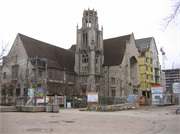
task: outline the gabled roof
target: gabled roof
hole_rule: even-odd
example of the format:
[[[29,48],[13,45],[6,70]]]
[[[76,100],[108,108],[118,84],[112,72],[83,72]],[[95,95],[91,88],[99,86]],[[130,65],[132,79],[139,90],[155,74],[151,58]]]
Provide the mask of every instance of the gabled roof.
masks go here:
[[[18,34],[27,53],[28,57],[33,58],[37,56],[40,58],[47,58],[48,62],[48,67],[50,67],[60,69],[65,69],[70,72],[74,73],[75,57],[75,53],[71,51],[55,46],[52,45],[35,39],[31,38],[21,34]],[[39,66],[44,66],[42,62]]]
[[[105,39],[103,44],[104,46],[104,66],[108,66],[119,65],[121,64],[125,53],[126,47],[126,41],[130,41],[131,34],[127,35],[119,37],[109,39]]]
[[[132,34],[128,34],[130,35],[126,35],[124,36],[118,37],[107,39],[106,38],[103,42],[104,56],[104,66],[109,66],[120,65],[122,62],[126,48],[126,41],[130,41],[130,38]],[[72,45],[70,49],[71,50],[75,52],[76,52],[76,45]]]
[[[139,39],[135,40],[136,44],[136,46],[139,50],[140,49],[140,45],[143,44],[148,44],[146,43],[150,44],[153,37],[149,37],[147,38]]]
[[[74,46],[73,44],[69,50],[74,51],[72,52],[76,52],[76,43]]]

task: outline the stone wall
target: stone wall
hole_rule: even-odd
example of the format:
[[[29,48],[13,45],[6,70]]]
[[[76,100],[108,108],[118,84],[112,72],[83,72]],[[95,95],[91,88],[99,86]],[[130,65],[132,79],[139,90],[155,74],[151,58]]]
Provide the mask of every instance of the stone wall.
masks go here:
[[[140,82],[140,72],[138,62],[138,49],[137,49],[135,44],[134,35],[132,34],[130,41],[126,43],[126,48],[123,59],[122,63],[120,65],[112,66],[105,66],[104,69],[103,80],[105,84],[103,86],[105,90],[105,92],[104,90],[106,96],[112,96],[112,90],[115,90],[115,96],[127,96],[134,93],[133,90],[136,89],[137,89],[135,93],[135,94],[139,95],[141,93]],[[131,58],[135,59],[136,61],[137,62],[133,64],[133,72],[134,73],[130,74],[130,62]],[[114,81],[111,79],[115,79],[115,81]],[[132,76],[134,76],[133,78],[132,80]],[[103,94],[102,92],[101,94]]]

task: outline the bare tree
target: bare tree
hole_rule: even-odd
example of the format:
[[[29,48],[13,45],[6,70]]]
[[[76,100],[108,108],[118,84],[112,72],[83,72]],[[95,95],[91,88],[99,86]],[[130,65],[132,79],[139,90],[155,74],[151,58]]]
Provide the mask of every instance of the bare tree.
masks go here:
[[[9,94],[10,95],[14,96],[15,94],[16,85],[11,82],[6,82],[2,83],[2,92],[4,93],[5,97],[5,101],[6,103],[6,98]]]
[[[2,61],[4,56],[6,56],[9,51],[8,46],[9,48],[9,42],[5,43],[3,40],[1,44],[0,57],[0,67],[2,65]]]
[[[176,26],[179,22],[180,23],[178,19],[177,21],[178,17],[178,16],[180,12],[180,0],[177,2],[176,2],[172,8],[172,9],[171,13],[162,19],[162,25],[161,23],[162,27],[162,29],[164,32],[166,28],[172,23],[174,23]]]
[[[1,96],[1,77],[2,73],[1,72],[2,67],[2,63],[3,57],[9,52],[8,45],[9,47],[9,42],[7,43],[6,44],[3,40],[1,43],[0,57],[0,98]],[[1,103],[1,98],[0,100],[0,105]]]

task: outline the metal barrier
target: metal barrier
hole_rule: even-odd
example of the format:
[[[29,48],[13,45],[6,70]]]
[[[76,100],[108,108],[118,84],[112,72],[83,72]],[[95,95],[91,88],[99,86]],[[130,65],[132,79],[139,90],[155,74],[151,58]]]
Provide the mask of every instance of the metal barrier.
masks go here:
[[[10,104],[11,103],[17,105],[24,105],[25,103],[25,97],[24,96],[16,97],[8,97],[2,96],[4,97],[0,97],[1,101],[1,105],[8,103]],[[26,97],[29,99],[30,99],[30,97]]]
[[[87,97],[85,96],[66,96],[66,99],[67,103],[71,103],[71,107],[74,108],[86,108],[87,106]]]
[[[63,106],[66,107],[66,96],[58,96],[54,95],[56,96],[49,96],[48,95],[49,99],[48,103],[56,103],[60,105],[61,104],[65,105]]]

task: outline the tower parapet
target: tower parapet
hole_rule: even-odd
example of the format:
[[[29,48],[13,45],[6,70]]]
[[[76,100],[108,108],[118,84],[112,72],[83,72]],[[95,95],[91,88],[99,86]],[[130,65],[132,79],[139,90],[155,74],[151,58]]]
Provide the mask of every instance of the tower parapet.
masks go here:
[[[82,26],[83,28],[87,28],[98,29],[98,20],[97,11],[94,11],[94,8],[93,10],[87,9],[89,10],[84,10],[83,15],[82,22]]]

